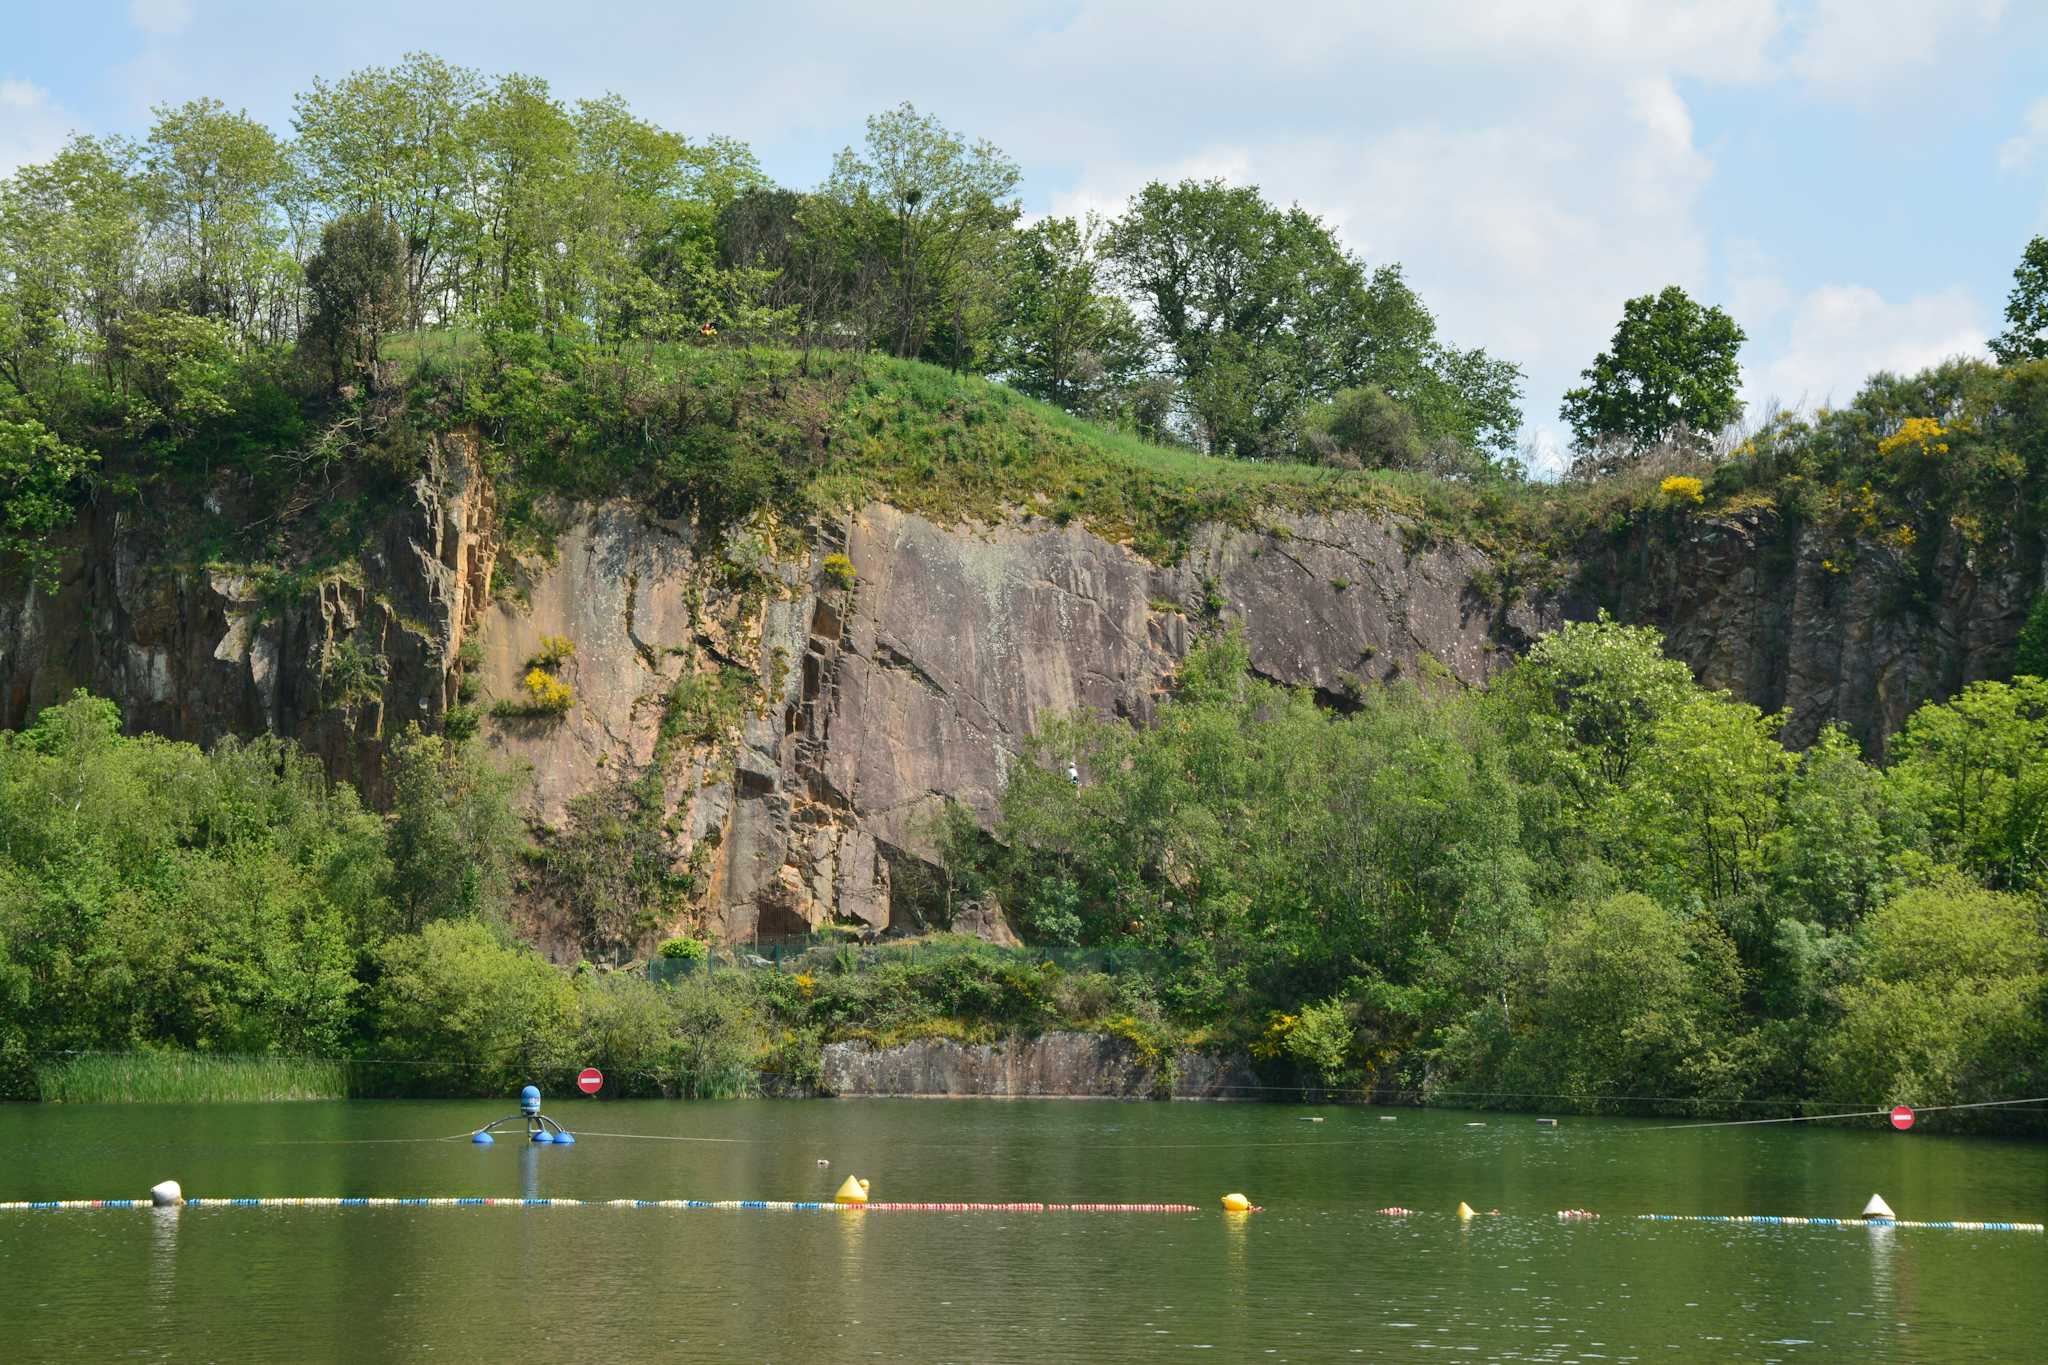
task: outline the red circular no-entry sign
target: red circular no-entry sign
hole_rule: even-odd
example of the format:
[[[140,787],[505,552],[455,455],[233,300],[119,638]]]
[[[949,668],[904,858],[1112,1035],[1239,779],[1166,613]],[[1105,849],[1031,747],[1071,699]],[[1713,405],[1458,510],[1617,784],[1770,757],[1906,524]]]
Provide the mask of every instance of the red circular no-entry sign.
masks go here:
[[[580,1072],[577,1078],[577,1086],[585,1095],[594,1095],[601,1089],[603,1082],[603,1075],[596,1067],[587,1067]]]
[[[1890,1122],[1894,1128],[1903,1131],[1911,1128],[1915,1121],[1914,1111],[1908,1106],[1901,1104],[1893,1108],[1890,1113]]]

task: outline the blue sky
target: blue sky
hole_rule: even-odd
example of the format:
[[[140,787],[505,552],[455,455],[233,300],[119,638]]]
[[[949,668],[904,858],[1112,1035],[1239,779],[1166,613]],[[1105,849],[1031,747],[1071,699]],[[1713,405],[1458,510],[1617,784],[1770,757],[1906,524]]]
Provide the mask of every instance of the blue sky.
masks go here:
[[[260,4],[245,0],[0,0],[0,170],[50,154],[69,131],[144,133],[152,104],[212,94],[288,131],[292,94],[311,80],[425,49],[479,69],[540,74],[566,99],[616,90],[644,115],[679,131],[744,137],[779,181],[810,187],[870,112],[908,98],[963,132],[992,139],[1022,164],[1029,211],[1113,210],[1147,178],[1217,173],[1322,213],[1369,262],[1400,261],[1455,343],[1484,346],[1527,367],[1529,434],[1554,446],[1558,397],[1610,334],[1624,298],[1675,282],[1731,310],[1752,336],[1743,354],[1747,397],[1792,405],[1847,398],[1872,369],[1913,367],[1980,347],[1998,325],[2013,266],[2029,236],[2048,231],[2048,5],[2036,0],[1464,0],[1457,4],[963,3],[738,5],[497,3]]]

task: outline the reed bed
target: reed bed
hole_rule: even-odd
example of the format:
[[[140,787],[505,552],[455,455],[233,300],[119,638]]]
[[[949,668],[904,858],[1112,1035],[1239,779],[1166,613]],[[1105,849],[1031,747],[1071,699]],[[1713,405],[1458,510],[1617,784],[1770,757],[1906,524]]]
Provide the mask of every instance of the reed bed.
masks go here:
[[[174,1052],[141,1052],[120,1054],[83,1054],[37,1069],[40,1094],[47,1103],[189,1103],[341,1099],[349,1096],[348,1065],[338,1060],[280,1056],[243,1056]]]

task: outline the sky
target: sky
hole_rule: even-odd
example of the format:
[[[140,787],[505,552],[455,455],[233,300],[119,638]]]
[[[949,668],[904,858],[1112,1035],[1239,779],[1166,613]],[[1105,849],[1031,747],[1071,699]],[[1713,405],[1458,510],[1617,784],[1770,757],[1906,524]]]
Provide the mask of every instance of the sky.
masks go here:
[[[2048,0],[1458,0],[1454,3],[951,2],[726,4],[384,0],[320,6],[241,0],[0,0],[0,172],[52,154],[70,132],[146,134],[153,106],[210,94],[288,133],[294,91],[420,49],[484,71],[538,74],[565,100],[618,92],[645,118],[685,133],[743,138],[780,183],[814,187],[869,114],[907,100],[966,135],[991,139],[1021,165],[1028,213],[1114,212],[1148,179],[1220,176],[1320,214],[1371,265],[1399,261],[1450,341],[1516,360],[1528,373],[1525,415],[1539,466],[1554,469],[1564,437],[1559,398],[1611,336],[1625,299],[1674,283],[1729,310],[1745,329],[1744,395],[1753,410],[1847,400],[1868,374],[1984,351],[2028,238],[2048,231]]]

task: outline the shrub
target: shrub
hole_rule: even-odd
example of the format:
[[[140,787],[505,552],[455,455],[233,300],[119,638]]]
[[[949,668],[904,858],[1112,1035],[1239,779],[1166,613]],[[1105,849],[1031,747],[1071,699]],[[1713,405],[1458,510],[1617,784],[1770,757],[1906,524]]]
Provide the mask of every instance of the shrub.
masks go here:
[[[538,1071],[571,1060],[561,1054],[572,1037],[578,1002],[572,982],[530,949],[506,944],[486,926],[473,922],[435,922],[418,933],[389,940],[375,954],[380,977],[372,990],[370,1015],[380,1052],[404,1065],[385,1078],[387,1089],[432,1094],[504,1094]]]
[[[727,990],[718,978],[707,978],[702,987],[676,993],[677,1035],[672,1054],[678,1092],[686,1099],[738,1098],[756,1088],[756,1035],[743,1001]]]
[[[1353,1038],[1353,1025],[1348,1011],[1342,1002],[1334,1001],[1303,1006],[1294,1027],[1286,1032],[1285,1050],[1304,1070],[1312,1072],[1327,1085],[1336,1085],[1346,1077]]]
[[[1664,478],[1659,487],[1660,496],[1667,505],[1676,506],[1698,505],[1704,503],[1704,484],[1700,478],[1682,475],[1675,475]]]
[[[1413,415],[1379,388],[1371,386],[1340,391],[1330,402],[1309,414],[1306,420],[1314,462],[1354,468],[1420,469],[1427,465],[1428,447],[1420,435]]]
[[[822,572],[831,583],[843,589],[850,589],[855,585],[857,574],[849,557],[842,553],[833,553],[826,556],[822,563]]]
[[[664,960],[702,962],[708,958],[708,944],[702,939],[679,935],[665,940],[659,946],[659,954]]]
[[[520,696],[495,703],[493,713],[500,716],[561,716],[574,706],[574,694],[571,686],[538,667],[529,670],[522,681]]]
[[[672,1014],[667,995],[641,975],[615,972],[585,975],[578,980],[577,1060],[600,1067],[608,1079],[607,1091],[622,1097],[661,1095],[662,1070],[673,1049]]]
[[[531,669],[554,671],[575,655],[575,643],[567,637],[554,635],[544,635],[537,651],[528,662]]]

